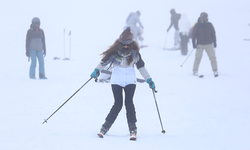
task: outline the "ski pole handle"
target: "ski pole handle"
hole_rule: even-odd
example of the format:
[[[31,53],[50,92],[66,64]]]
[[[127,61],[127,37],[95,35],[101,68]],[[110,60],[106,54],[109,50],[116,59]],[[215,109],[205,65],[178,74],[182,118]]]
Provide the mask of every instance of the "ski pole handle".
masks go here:
[[[159,92],[155,90],[156,89],[154,88],[151,90],[155,93]]]

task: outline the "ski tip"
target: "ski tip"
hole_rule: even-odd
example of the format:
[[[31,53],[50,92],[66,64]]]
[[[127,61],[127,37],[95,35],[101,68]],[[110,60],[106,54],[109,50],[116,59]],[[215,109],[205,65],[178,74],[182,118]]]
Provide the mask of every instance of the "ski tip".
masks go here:
[[[47,119],[44,119],[44,122],[41,124],[47,123]]]
[[[141,48],[149,47],[146,45],[142,45],[142,46],[139,47]]]
[[[199,78],[203,78],[204,76],[205,75],[200,75]]]
[[[52,59],[56,60],[60,60],[60,58],[59,57],[55,57]]]
[[[97,133],[98,137],[103,138],[104,137],[103,134],[99,133],[98,135]]]
[[[131,137],[130,140],[132,141],[136,141],[136,138],[135,137]]]
[[[62,60],[70,60],[70,58],[65,58]]]

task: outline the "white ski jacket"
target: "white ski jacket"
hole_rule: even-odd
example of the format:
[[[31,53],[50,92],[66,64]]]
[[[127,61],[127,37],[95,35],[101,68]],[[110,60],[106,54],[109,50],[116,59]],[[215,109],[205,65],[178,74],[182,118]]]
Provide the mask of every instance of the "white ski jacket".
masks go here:
[[[140,55],[139,52],[135,52],[137,53],[134,57],[132,62],[128,65],[127,62],[127,57],[132,54],[130,54],[123,56],[121,56],[118,54],[117,53],[111,56],[117,55],[115,57],[119,56],[119,62],[118,62],[115,60],[111,61],[107,63],[107,62],[102,61],[98,64],[96,68],[100,70],[100,71],[106,66],[111,63],[113,69],[112,70],[111,80],[110,83],[113,84],[120,85],[118,86],[124,87],[130,84],[136,84],[136,75],[134,65],[136,65],[140,73],[144,78],[146,80],[149,78],[151,78],[148,72],[144,66],[145,64]],[[110,58],[109,60],[111,60]]]

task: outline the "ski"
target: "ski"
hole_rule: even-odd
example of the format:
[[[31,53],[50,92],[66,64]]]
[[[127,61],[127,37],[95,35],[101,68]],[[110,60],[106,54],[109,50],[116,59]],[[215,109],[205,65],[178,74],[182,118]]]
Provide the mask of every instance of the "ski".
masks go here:
[[[101,70],[101,73],[103,73],[111,75],[113,73],[111,71],[107,70]],[[142,79],[137,78],[137,82],[142,83],[146,82],[144,81],[146,80]],[[103,80],[105,79],[100,79],[106,82],[107,84],[109,81],[109,79]]]
[[[52,59],[57,60],[62,60],[58,57],[55,57]],[[65,59],[61,59],[64,60],[70,60],[70,58],[63,58]]]
[[[194,76],[197,76],[199,78],[203,78],[204,76],[205,75],[194,74]]]
[[[104,137],[102,133],[98,133],[100,134],[97,134],[99,138],[103,138]]]
[[[203,75],[198,75],[199,78],[203,78],[205,76]]]
[[[250,41],[250,39],[244,39],[244,41]]]
[[[149,47],[147,45],[141,45],[140,48],[142,48]]]
[[[55,57],[52,59],[56,60],[60,60],[60,58],[59,57]]]
[[[163,48],[163,50],[176,51],[181,49],[169,48]]]

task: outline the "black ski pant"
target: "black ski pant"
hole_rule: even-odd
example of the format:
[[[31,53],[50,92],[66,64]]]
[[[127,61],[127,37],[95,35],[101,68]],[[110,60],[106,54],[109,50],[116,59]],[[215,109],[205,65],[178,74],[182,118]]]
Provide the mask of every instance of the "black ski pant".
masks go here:
[[[181,54],[183,55],[187,55],[188,51],[188,45],[189,39],[189,35],[187,35],[180,33],[181,45]]]
[[[114,99],[114,104],[111,109],[109,113],[106,118],[106,121],[111,122],[109,123],[113,124],[122,108],[123,104],[123,91],[122,91],[124,88],[125,96],[125,103],[127,120],[128,124],[131,123],[135,123],[137,122],[135,109],[133,101],[134,91],[135,93],[136,85],[134,84],[130,84],[125,87],[122,87],[118,85],[112,84],[112,88]]]

